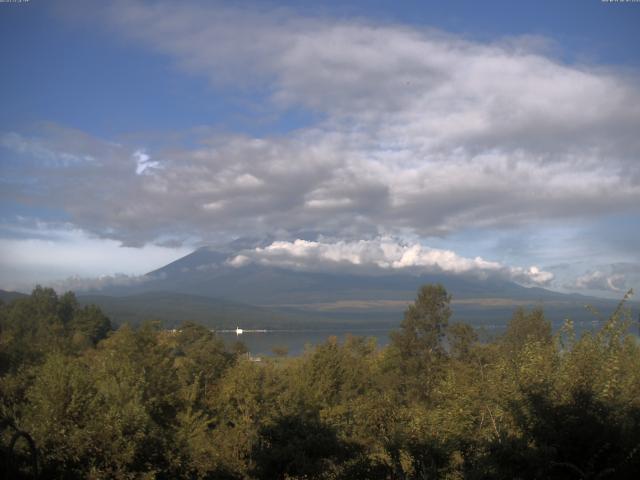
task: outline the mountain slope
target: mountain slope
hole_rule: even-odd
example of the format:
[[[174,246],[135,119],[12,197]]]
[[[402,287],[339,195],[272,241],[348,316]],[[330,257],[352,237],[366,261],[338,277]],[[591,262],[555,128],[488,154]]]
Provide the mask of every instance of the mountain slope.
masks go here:
[[[164,290],[208,296],[261,305],[288,304],[304,304],[356,299],[383,300],[412,300],[418,287],[426,283],[443,283],[456,299],[481,298],[507,298],[517,300],[543,301],[547,300],[588,299],[579,295],[567,295],[540,288],[527,288],[506,280],[494,279],[481,279],[450,274],[431,274],[415,275],[407,273],[394,273],[382,275],[361,275],[345,273],[331,273],[299,271],[275,267],[251,264],[240,267],[232,267],[225,262],[232,254],[202,248],[166,266],[149,273],[146,281],[136,287],[141,291],[151,291]]]
[[[510,281],[493,278],[481,279],[467,276],[447,274],[431,274],[415,275],[395,272],[387,275],[374,275],[299,271],[255,264],[233,267],[226,262],[234,253],[232,249],[221,251],[202,248],[146,275],[144,282],[131,286],[113,287],[97,292],[103,297],[95,301],[122,318],[140,318],[154,316],[172,324],[188,318],[213,326],[233,327],[238,323],[249,326],[271,327],[284,325],[353,324],[398,324],[405,308],[414,298],[418,288],[425,283],[442,283],[453,296],[454,319],[479,324],[503,324],[509,319],[514,309],[520,306],[543,306],[549,317],[558,323],[567,318],[590,323],[595,317],[584,308],[588,303],[607,315],[618,302],[579,295],[568,295],[540,288],[527,288]]]
[[[146,320],[160,320],[165,327],[176,327],[185,321],[192,321],[216,329],[230,329],[240,325],[246,328],[255,328],[266,325],[283,328],[298,324],[302,320],[294,315],[277,312],[267,309],[230,301],[180,293],[166,292],[148,292],[125,296],[113,296],[90,294],[77,296],[81,304],[96,304],[117,324],[138,324]]]
[[[26,298],[27,296],[28,295],[22,293],[10,291],[2,290],[0,288],[0,301],[7,303],[20,298]]]

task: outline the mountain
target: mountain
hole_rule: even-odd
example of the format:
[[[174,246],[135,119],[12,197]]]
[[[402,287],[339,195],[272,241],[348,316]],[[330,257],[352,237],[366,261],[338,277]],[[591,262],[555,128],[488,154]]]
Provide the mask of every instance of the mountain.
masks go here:
[[[516,307],[542,306],[557,326],[567,317],[579,322],[598,321],[584,306],[591,305],[606,315],[616,307],[616,301],[578,295],[568,295],[541,288],[528,288],[503,279],[473,277],[440,273],[417,275],[402,273],[383,275],[299,271],[250,263],[240,267],[230,266],[226,261],[245,245],[233,245],[225,250],[200,249],[146,275],[143,281],[133,285],[115,286],[80,296],[83,302],[99,303],[116,321],[138,321],[143,318],[155,317],[170,325],[189,319],[217,328],[235,327],[236,323],[248,327],[264,327],[336,325],[389,325],[398,323],[406,306],[414,299],[418,288],[425,283],[442,283],[453,296],[454,319],[465,321],[478,325],[504,325]]]
[[[7,303],[20,298],[24,298],[28,296],[27,295],[22,293],[2,290],[0,288],[0,301]]]
[[[275,328],[288,328],[299,323],[301,319],[282,313],[263,308],[235,302],[201,296],[170,292],[148,292],[124,296],[114,296],[90,294],[83,294],[78,297],[81,304],[96,304],[112,319],[119,324],[129,323],[138,324],[146,320],[160,320],[164,326],[171,328],[176,327],[185,321],[191,321],[219,329],[234,329],[239,325],[249,328],[255,328],[267,324]]]
[[[418,287],[426,283],[441,283],[458,299],[479,298],[503,298],[534,301],[578,299],[590,298],[579,295],[567,295],[540,288],[527,288],[506,280],[494,279],[481,279],[449,274],[430,274],[416,275],[401,273],[374,275],[299,271],[276,267],[252,264],[236,268],[225,263],[234,253],[202,248],[146,275],[145,281],[135,286],[111,287],[108,291],[112,294],[125,294],[133,292],[158,291],[179,292],[259,305],[280,306],[302,305],[351,300],[412,300]]]

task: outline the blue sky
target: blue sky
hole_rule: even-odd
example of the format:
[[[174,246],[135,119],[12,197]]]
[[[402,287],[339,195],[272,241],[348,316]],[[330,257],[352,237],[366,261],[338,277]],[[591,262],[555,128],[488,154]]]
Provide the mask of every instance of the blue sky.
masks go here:
[[[33,0],[17,4],[0,4],[0,56],[3,65],[0,118],[0,288],[28,290],[34,284],[146,273],[202,245],[220,245],[241,237],[266,238],[279,243],[238,253],[241,259],[310,268],[335,262],[394,270],[403,268],[500,274],[523,284],[614,297],[639,283],[640,183],[640,90],[639,73],[640,4],[593,1],[516,2],[427,1],[307,2],[45,2]]]

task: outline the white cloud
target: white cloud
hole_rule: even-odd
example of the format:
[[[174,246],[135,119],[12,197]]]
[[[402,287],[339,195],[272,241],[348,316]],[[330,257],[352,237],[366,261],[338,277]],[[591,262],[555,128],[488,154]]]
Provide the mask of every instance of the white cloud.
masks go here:
[[[413,154],[455,149],[481,149],[501,147],[532,149],[543,154],[572,149],[576,141],[606,148],[617,142],[608,136],[613,133],[637,148],[638,142],[633,133],[639,121],[638,90],[633,80],[615,72],[586,66],[566,65],[537,51],[534,43],[511,41],[488,43],[472,42],[441,32],[389,24],[377,24],[320,17],[304,17],[285,10],[271,11],[216,5],[211,8],[160,1],[152,7],[139,2],[128,1],[114,6],[109,17],[117,30],[171,57],[188,72],[206,75],[216,85],[238,86],[238,82],[250,82],[255,87],[264,87],[275,105],[305,107],[327,114],[327,124],[335,128],[375,134],[375,141],[396,149],[411,148]]]
[[[470,258],[461,257],[453,251],[426,247],[420,244],[407,244],[388,237],[383,237],[373,240],[324,242],[298,239],[294,241],[276,241],[267,246],[244,251],[228,260],[230,266],[241,267],[253,262],[266,265],[305,270],[347,269],[363,271],[377,269],[384,271],[405,270],[416,272],[441,272],[459,274],[472,274],[485,276],[489,274],[502,276],[527,285],[546,285],[554,278],[552,273],[543,271],[534,266],[525,269],[520,267],[510,267],[478,257]]]
[[[39,183],[38,200],[65,210],[81,229],[138,246],[179,228],[206,240],[222,231],[227,236],[279,234],[294,238],[304,231],[361,238],[387,233],[408,232],[422,236],[445,235],[467,228],[501,228],[541,221],[574,219],[633,210],[640,202],[640,136],[640,88],[626,75],[611,69],[565,64],[522,42],[474,42],[431,30],[318,17],[304,17],[290,12],[161,2],[150,4],[132,1],[115,3],[102,17],[123,36],[172,57],[180,67],[242,95],[241,82],[268,95],[266,109],[299,108],[320,112],[317,122],[282,136],[255,137],[220,133],[202,136],[187,147],[172,146],[156,151],[113,144],[62,128],[27,138],[11,132],[3,137],[5,147],[38,157],[41,145],[56,155],[89,156],[98,161],[60,173],[52,166],[27,172]],[[13,196],[25,195],[14,186]]]
[[[622,292],[626,290],[625,283],[626,279],[624,274],[618,273],[614,273],[608,274],[602,271],[597,270],[595,271],[587,272],[576,279],[574,288],[585,290],[596,290],[618,292]]]
[[[143,150],[136,150],[132,156],[136,163],[136,174],[141,175],[149,169],[159,168],[160,164],[156,161],[152,161],[150,156]]]
[[[34,158],[48,166],[65,167],[90,162],[96,162],[93,156],[80,152],[70,153],[64,150],[64,145],[52,145],[48,142],[37,139],[31,139],[14,132],[8,132],[0,135],[0,147]],[[74,149],[74,146],[70,146],[69,149]]]
[[[32,162],[16,162],[5,170],[13,177],[27,180],[3,185],[4,198],[63,210],[77,230],[139,247],[177,232],[206,242],[237,237],[272,235],[276,238],[344,238],[343,247],[303,248],[302,259],[287,250],[286,261],[309,263],[313,257],[351,264],[374,265],[378,268],[441,268],[450,271],[498,271],[522,283],[547,284],[552,278],[549,272],[460,256],[447,250],[428,249],[419,245],[380,246],[391,250],[380,256],[374,245],[381,234],[413,239],[447,235],[472,229],[485,231],[524,226],[563,225],[623,212],[635,213],[640,202],[640,87],[631,74],[596,66],[568,64],[524,42],[477,42],[427,29],[324,17],[305,17],[289,11],[190,3],[125,1],[105,4],[100,16],[122,37],[171,58],[181,70],[210,79],[214,94],[251,95],[252,102],[265,96],[262,108],[277,115],[290,108],[317,113],[312,122],[284,135],[257,137],[231,133],[206,133],[184,146],[165,141],[166,147],[141,149],[138,145],[115,144],[74,130],[51,126],[30,136],[10,131],[0,137],[0,146]],[[355,247],[354,239],[369,239],[368,247]],[[236,257],[237,262],[254,260],[250,254]]]
[[[53,288],[60,293],[68,291],[81,292],[90,290],[94,291],[116,286],[125,287],[140,285],[150,280],[150,278],[143,275],[136,275],[116,274],[114,275],[104,275],[96,277],[87,277],[73,276],[68,278],[47,283],[47,285]]]
[[[99,162],[61,170],[47,165],[25,171],[17,164],[15,176],[30,179],[31,183],[6,186],[5,193],[64,210],[78,227],[103,237],[118,239],[129,245],[142,245],[179,230],[210,241],[213,235],[241,236],[286,233],[289,238],[305,231],[362,238],[387,232],[398,234],[404,231],[424,236],[441,235],[472,227],[488,228],[520,225],[542,220],[582,218],[629,210],[640,202],[640,182],[634,178],[635,165],[624,166],[613,157],[606,162],[588,150],[581,156],[560,156],[555,162],[523,151],[510,153],[494,150],[471,156],[456,149],[446,158],[434,154],[423,157],[421,152],[381,150],[364,140],[345,133],[308,129],[283,138],[267,138],[256,141],[250,137],[222,135],[202,139],[202,143],[189,150],[174,149],[160,152],[164,160],[161,169],[150,158],[151,154],[122,146],[116,147],[94,138],[93,148]],[[36,192],[31,187],[35,181],[39,186]],[[135,168],[140,175],[130,175]]]
[[[7,289],[29,290],[37,283],[59,286],[60,288],[92,284],[96,286],[128,281],[133,282],[140,275],[160,267],[189,253],[190,249],[184,247],[174,248],[146,245],[140,248],[123,247],[120,242],[97,238],[68,224],[49,224],[40,222],[35,224],[29,223],[22,225],[0,225],[0,288]],[[101,272],[101,278],[96,278],[96,272]]]
[[[510,272],[512,280],[525,285],[549,285],[554,278],[554,274],[550,272],[541,270],[537,266],[532,266],[527,269],[524,269],[520,267],[511,267]]]
[[[237,187],[242,188],[248,188],[259,187],[265,183],[251,174],[245,173],[237,177],[234,182]]]

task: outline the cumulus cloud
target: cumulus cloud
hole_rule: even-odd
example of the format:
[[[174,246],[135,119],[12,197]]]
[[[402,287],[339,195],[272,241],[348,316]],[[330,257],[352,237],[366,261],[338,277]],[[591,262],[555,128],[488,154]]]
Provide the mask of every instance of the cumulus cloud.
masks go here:
[[[610,292],[625,292],[631,288],[637,288],[640,284],[640,264],[632,263],[613,263],[613,264],[596,269],[588,271],[577,277],[575,283],[568,285],[568,287],[583,290]]]
[[[510,268],[510,272],[512,280],[525,285],[549,285],[554,278],[554,274],[552,272],[544,271],[535,266],[530,266],[529,268],[515,267]]]
[[[373,269],[385,271],[401,270],[419,273],[429,272],[480,275],[478,276],[498,275],[526,285],[546,285],[554,278],[552,273],[543,271],[534,266],[527,268],[505,266],[497,262],[489,261],[480,257],[470,258],[463,257],[449,250],[431,248],[418,244],[407,244],[388,237],[383,237],[372,240],[324,242],[298,239],[294,241],[276,241],[267,246],[248,249],[230,258],[228,262],[231,266],[241,267],[253,262],[266,265],[305,270],[347,269],[360,272]]]
[[[158,168],[160,166],[159,162],[151,160],[151,157],[143,150],[136,150],[132,155],[136,162],[136,175],[142,175],[148,169]]]
[[[305,17],[283,10],[244,9],[221,5],[211,8],[160,2],[151,7],[145,3],[128,1],[116,5],[107,16],[118,31],[174,58],[178,65],[189,72],[205,75],[215,84],[237,85],[239,81],[252,82],[254,87],[263,87],[276,105],[305,107],[327,114],[328,124],[374,130],[378,142],[394,150],[411,149],[428,153],[457,148],[479,150],[495,147],[532,149],[541,155],[572,149],[576,141],[605,148],[616,146],[612,133],[627,140],[636,149],[639,143],[633,134],[640,110],[637,105],[638,91],[632,80],[614,72],[584,66],[566,65],[537,51],[531,42],[472,42],[438,31],[319,17]]]
[[[189,73],[207,76],[216,88],[234,89],[242,78],[264,94],[271,109],[302,108],[320,113],[320,120],[283,137],[253,138],[245,135],[219,134],[204,136],[188,148],[176,146],[155,151],[140,145],[118,145],[65,129],[29,137],[15,132],[5,133],[1,144],[11,151],[40,158],[95,158],[94,164],[70,165],[61,173],[52,165],[28,173],[43,185],[37,193],[42,201],[64,208],[78,225],[99,235],[139,245],[177,228],[209,240],[212,230],[237,236],[287,233],[290,238],[308,230],[355,237],[407,230],[420,235],[444,235],[464,228],[520,225],[542,219],[564,219],[631,210],[640,202],[640,169],[636,160],[640,145],[640,88],[622,73],[600,68],[565,64],[522,42],[473,42],[439,32],[395,25],[302,16],[290,12],[161,2],[150,3],[119,2],[102,17],[123,36],[166,54]]]
[[[61,209],[80,230],[132,246],[171,241],[173,246],[185,241],[211,243],[249,235],[284,239],[329,237],[345,239],[340,247],[319,241],[316,247],[285,241],[285,248],[243,253],[249,262],[280,256],[288,262],[333,261],[339,263],[372,265],[382,269],[412,268],[496,272],[525,284],[549,284],[553,276],[534,267],[515,267],[412,244],[380,243],[380,235],[410,238],[448,235],[468,229],[495,229],[557,221],[561,225],[577,220],[624,212],[634,215],[640,202],[640,87],[628,73],[596,66],[568,64],[523,41],[476,42],[433,30],[364,21],[304,16],[285,10],[244,9],[216,4],[128,1],[101,4],[100,19],[121,38],[166,56],[182,71],[210,79],[213,94],[249,93],[277,115],[291,108],[314,113],[312,120],[285,135],[256,137],[238,133],[203,133],[184,145],[167,140],[160,148],[136,135],[137,143],[117,143],[54,125],[33,133],[5,132],[0,138],[4,156],[16,159],[3,167],[5,178],[23,178],[22,182],[4,182],[2,198]]]
[[[592,271],[580,276],[576,279],[575,288],[589,290],[602,290],[607,291],[620,292],[624,290],[625,275],[619,274],[607,274],[601,271]]]
[[[105,275],[97,277],[87,277],[73,276],[63,280],[57,280],[47,284],[58,292],[75,291],[73,292],[98,291],[110,287],[128,287],[140,285],[150,280],[148,276],[140,275],[114,274],[116,275]]]

